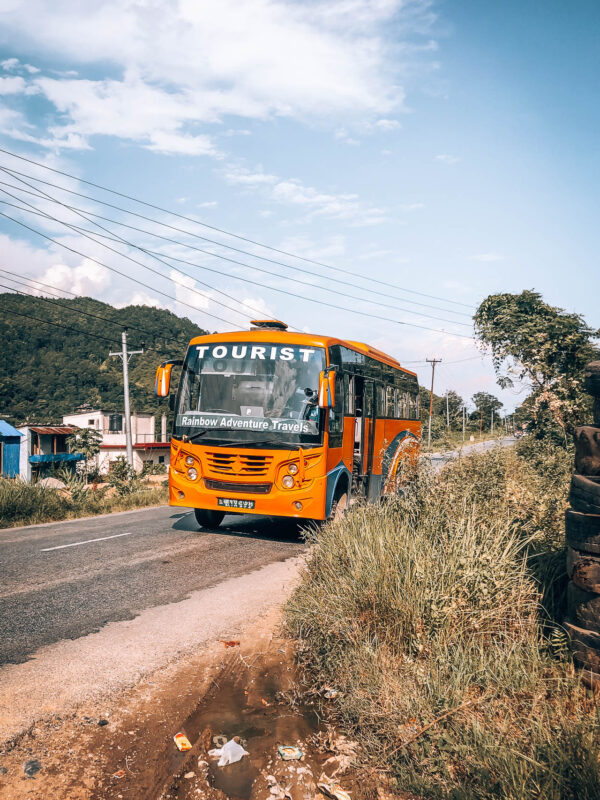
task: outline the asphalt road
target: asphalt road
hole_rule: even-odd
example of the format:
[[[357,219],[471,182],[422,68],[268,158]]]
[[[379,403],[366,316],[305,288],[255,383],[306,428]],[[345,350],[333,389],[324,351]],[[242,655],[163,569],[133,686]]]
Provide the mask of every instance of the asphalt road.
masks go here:
[[[254,516],[227,516],[217,532],[199,531],[192,512],[169,507],[157,508],[74,521],[0,531],[0,664],[25,662],[39,647],[69,638],[74,639],[98,630],[109,622],[133,618],[144,609],[185,599],[194,591],[204,589],[271,563],[296,555],[304,549],[295,523]]]

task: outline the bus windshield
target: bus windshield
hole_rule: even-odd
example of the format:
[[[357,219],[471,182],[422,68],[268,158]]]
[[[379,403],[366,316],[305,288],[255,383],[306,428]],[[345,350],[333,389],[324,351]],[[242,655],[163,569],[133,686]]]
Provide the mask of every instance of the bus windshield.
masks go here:
[[[323,415],[318,406],[319,373],[325,368],[325,348],[295,345],[219,342],[190,346],[184,364],[177,401],[173,435],[176,439],[185,436],[191,441],[196,439],[204,444],[234,444],[276,447],[314,446],[322,443]]]

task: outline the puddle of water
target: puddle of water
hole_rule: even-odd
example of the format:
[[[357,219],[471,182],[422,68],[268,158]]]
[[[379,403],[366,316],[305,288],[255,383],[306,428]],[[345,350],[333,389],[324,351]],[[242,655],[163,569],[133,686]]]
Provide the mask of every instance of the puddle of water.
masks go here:
[[[278,758],[277,747],[283,744],[297,744],[306,742],[307,737],[319,730],[319,721],[314,711],[306,708],[293,709],[286,703],[277,702],[277,693],[290,685],[290,673],[281,674],[278,670],[264,671],[260,667],[233,673],[218,679],[218,683],[199,708],[185,721],[183,728],[193,743],[208,726],[214,735],[223,734],[228,740],[238,735],[249,754],[237,763],[219,768],[216,759],[209,759],[209,782],[215,788],[220,790],[233,800],[250,800],[253,783],[262,770],[266,768],[269,758]],[[178,752],[172,764],[175,772],[181,760]],[[269,704],[264,706],[263,699]]]

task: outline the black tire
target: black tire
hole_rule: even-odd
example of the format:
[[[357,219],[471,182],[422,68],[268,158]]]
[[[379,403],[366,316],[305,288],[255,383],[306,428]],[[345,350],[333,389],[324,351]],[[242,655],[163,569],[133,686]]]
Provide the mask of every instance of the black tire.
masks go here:
[[[220,511],[201,509],[194,509],[195,518],[200,527],[209,529],[218,527],[222,521],[226,513]]]
[[[600,476],[600,427],[587,425],[576,427],[574,432],[575,450],[575,468],[577,473],[584,476]]]
[[[600,397],[600,361],[595,361],[586,366],[584,374],[584,387],[585,391],[595,397]]]
[[[581,552],[570,547],[567,547],[567,572],[570,579],[576,586],[588,592],[600,594],[600,557]]]
[[[600,595],[582,590],[572,582],[569,582],[567,589],[567,600],[568,614],[573,623],[580,627],[594,632],[600,634]]]
[[[586,514],[568,509],[565,515],[566,539],[568,544],[576,550],[598,555],[600,556],[600,515],[594,515]]]
[[[576,474],[572,477],[569,501],[574,510],[587,514],[600,515],[600,476],[592,476],[590,477]]]
[[[600,634],[580,627],[570,622],[565,622],[564,627],[569,637],[572,651],[575,660],[584,667],[597,673],[600,673]]]

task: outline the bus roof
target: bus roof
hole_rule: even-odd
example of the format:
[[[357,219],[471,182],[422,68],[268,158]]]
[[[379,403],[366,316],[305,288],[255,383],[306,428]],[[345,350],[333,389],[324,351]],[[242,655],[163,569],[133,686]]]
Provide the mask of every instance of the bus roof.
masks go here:
[[[292,332],[278,328],[269,328],[265,328],[210,334],[203,336],[195,337],[191,340],[190,345],[208,342],[228,342],[251,341],[279,344],[302,344],[317,347],[326,347],[337,344],[347,348],[364,354],[372,358],[409,374],[417,376],[414,372],[403,367],[397,359],[383,352],[364,343],[351,340],[345,340],[335,337],[312,334]]]

